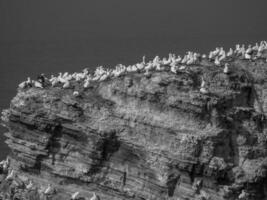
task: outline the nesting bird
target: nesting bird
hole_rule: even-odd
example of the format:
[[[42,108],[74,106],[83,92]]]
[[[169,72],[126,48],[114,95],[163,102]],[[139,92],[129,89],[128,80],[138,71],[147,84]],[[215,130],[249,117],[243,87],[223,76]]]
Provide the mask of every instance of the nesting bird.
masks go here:
[[[208,94],[209,92],[206,87],[206,83],[203,78],[202,76],[201,88],[200,89],[200,93],[204,94]]]
[[[77,200],[78,198],[79,192],[76,192],[72,194],[71,199],[72,200]]]
[[[223,73],[224,72],[226,74],[230,73],[229,72],[229,64],[227,62],[224,67]]]
[[[90,200],[100,200],[100,199],[95,193],[94,191],[93,196],[93,198],[92,196]]]
[[[11,170],[11,171],[7,176],[5,180],[11,180],[15,177],[15,173],[14,170]]]
[[[31,188],[32,190],[33,184],[31,180],[29,183],[29,184],[26,185],[26,189],[30,190]]]
[[[49,195],[47,194],[51,194],[55,191],[54,190],[51,185],[50,183],[47,188],[44,190],[44,194]]]

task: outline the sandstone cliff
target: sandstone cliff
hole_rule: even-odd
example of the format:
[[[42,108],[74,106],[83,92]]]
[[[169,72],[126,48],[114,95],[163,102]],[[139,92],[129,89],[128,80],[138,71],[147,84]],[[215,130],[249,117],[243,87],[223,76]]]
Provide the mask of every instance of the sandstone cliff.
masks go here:
[[[77,97],[73,96],[73,89],[64,89],[57,87],[19,89],[17,94],[12,101],[9,109],[3,112],[3,123],[8,129],[6,142],[11,149],[10,166],[16,173],[16,179],[4,180],[6,173],[2,175],[0,189],[3,195],[18,195],[17,199],[69,199],[74,192],[79,191],[79,196],[88,199],[95,193],[103,200],[121,200],[126,199],[145,200],[210,199],[214,200],[233,199],[250,199],[256,200],[267,199],[267,129],[266,125],[267,105],[267,71],[266,54],[255,60],[246,60],[235,57],[226,61],[229,65],[229,74],[223,73],[223,67],[204,60],[195,65],[188,66],[185,70],[172,74],[165,65],[165,70],[146,75],[136,72],[100,82],[96,82],[86,89],[76,86],[81,94]],[[200,93],[201,78],[205,80],[209,93],[205,94]],[[45,195],[40,192],[50,184],[55,190],[51,195]],[[26,185],[31,180],[35,186],[27,190]]]

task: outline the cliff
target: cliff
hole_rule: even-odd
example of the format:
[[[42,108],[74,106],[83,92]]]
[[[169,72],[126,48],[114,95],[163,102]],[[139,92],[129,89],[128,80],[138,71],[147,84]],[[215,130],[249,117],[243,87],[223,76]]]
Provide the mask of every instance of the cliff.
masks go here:
[[[18,93],[11,102],[10,108],[3,112],[3,125],[8,129],[6,142],[11,150],[9,169],[13,169],[16,175],[11,179],[5,180],[7,173],[2,170],[0,190],[3,196],[21,199],[70,199],[73,193],[78,192],[80,199],[90,199],[94,191],[103,200],[121,200],[125,199],[144,200],[180,200],[209,199],[214,200],[233,199],[245,199],[258,200],[267,199],[267,129],[266,125],[267,105],[267,72],[266,53],[260,59],[248,60],[235,57],[224,61],[229,64],[229,73],[223,73],[224,66],[217,66],[205,59],[198,63],[188,66],[183,70],[172,73],[166,65],[162,71],[155,71],[146,75],[135,72],[93,83],[87,88],[80,87],[78,82],[75,88],[79,93],[78,97],[73,95],[73,88],[51,87],[18,89]],[[200,90],[202,79],[204,79],[209,93],[202,94]],[[49,184],[54,191],[47,195],[42,192]],[[26,187],[31,180],[34,184],[30,189]]]

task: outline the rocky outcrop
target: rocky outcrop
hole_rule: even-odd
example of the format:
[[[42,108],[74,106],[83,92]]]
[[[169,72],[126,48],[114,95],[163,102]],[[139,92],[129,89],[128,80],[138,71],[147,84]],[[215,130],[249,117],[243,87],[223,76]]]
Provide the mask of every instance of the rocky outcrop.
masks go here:
[[[146,75],[136,72],[100,82],[96,82],[86,89],[78,88],[80,93],[78,97],[73,96],[73,89],[65,89],[54,87],[20,89],[12,101],[10,108],[3,113],[3,123],[8,129],[6,142],[11,149],[10,166],[15,172],[17,178],[12,180],[3,180],[0,186],[3,194],[11,195],[13,185],[25,199],[69,199],[74,192],[79,191],[79,196],[89,200],[94,191],[103,200],[119,200],[128,199],[143,200],[212,199],[216,200],[231,199],[246,199],[261,200],[267,198],[267,130],[266,126],[267,104],[267,69],[266,56],[253,61],[240,59],[236,57],[226,61],[229,65],[229,74],[223,73],[223,67],[218,67],[206,60],[200,62],[174,74],[165,65],[165,70]],[[199,90],[202,78],[206,83],[208,94],[202,94]],[[54,189],[53,193],[45,194],[40,192],[50,184]],[[35,185],[30,189],[25,188],[30,179]]]

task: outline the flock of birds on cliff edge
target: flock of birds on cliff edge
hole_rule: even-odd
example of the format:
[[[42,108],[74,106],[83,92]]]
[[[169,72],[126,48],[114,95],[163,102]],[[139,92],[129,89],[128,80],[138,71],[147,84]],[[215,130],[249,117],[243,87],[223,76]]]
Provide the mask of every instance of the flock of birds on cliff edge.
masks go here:
[[[57,188],[52,186],[53,185],[49,184],[45,187],[39,187],[32,182],[33,181],[27,178],[25,181],[25,176],[23,179],[19,177],[17,173],[10,167],[10,161],[7,157],[7,159],[0,162],[0,174],[4,174],[5,178],[1,181],[0,182],[5,181],[10,183],[12,189],[11,193],[16,194],[16,191],[17,193],[20,188],[20,192],[29,193],[32,191],[36,191],[37,192],[39,196],[49,197],[50,196],[56,195],[57,191]],[[84,200],[89,198],[83,198],[79,191],[77,191],[70,195],[70,200]],[[100,198],[94,191],[90,200],[100,200]],[[4,193],[0,191],[0,199],[7,199]],[[12,188],[12,185],[16,187]]]
[[[169,54],[169,57],[161,59],[157,55],[152,61],[146,62],[144,55],[142,62],[132,65],[127,66],[120,64],[115,67],[115,69],[105,69],[101,66],[97,67],[93,75],[89,73],[88,69],[84,69],[81,73],[75,73],[71,74],[67,73],[62,74],[60,72],[58,76],[51,76],[51,78],[47,78],[44,74],[39,75],[36,81],[32,80],[29,78],[25,81],[18,85],[22,89],[30,87],[43,88],[47,86],[57,87],[61,87],[65,89],[73,87],[73,82],[78,82],[83,84],[83,88],[88,88],[92,82],[103,81],[109,78],[118,77],[125,74],[133,72],[143,72],[145,76],[150,76],[152,71],[162,71],[167,69],[174,73],[185,70],[188,66],[197,64],[203,60],[207,59],[206,60],[213,63],[217,66],[224,66],[223,72],[227,74],[229,71],[229,64],[223,61],[229,58],[237,57],[241,59],[251,60],[255,60],[261,57],[264,50],[267,50],[267,42],[263,40],[260,44],[256,43],[254,46],[250,45],[246,48],[245,45],[236,45],[234,51],[231,47],[227,53],[223,48],[217,48],[208,55],[196,53],[189,51],[184,57],[173,55],[175,54]],[[203,95],[209,93],[204,79],[202,77],[202,82],[201,84],[200,91]],[[79,91],[74,90],[73,95],[75,96],[79,96]]]

